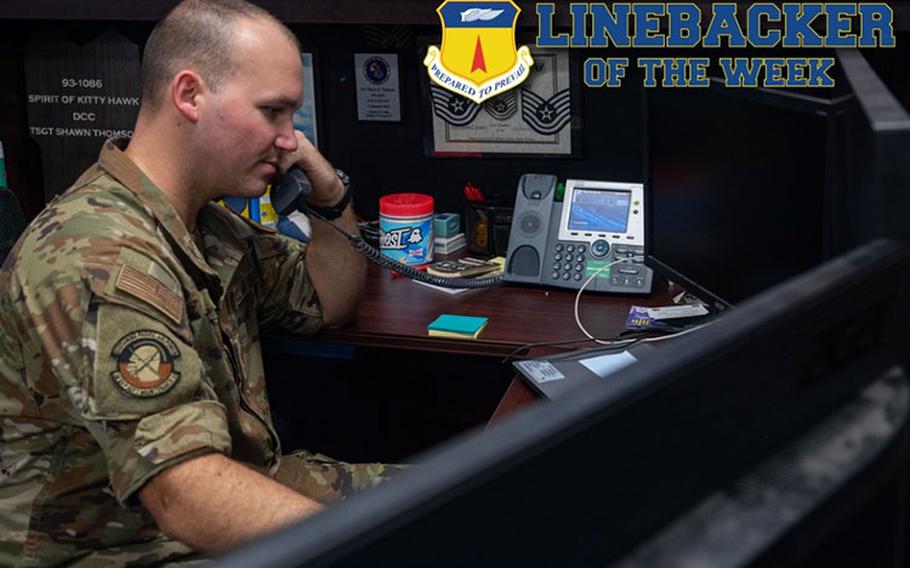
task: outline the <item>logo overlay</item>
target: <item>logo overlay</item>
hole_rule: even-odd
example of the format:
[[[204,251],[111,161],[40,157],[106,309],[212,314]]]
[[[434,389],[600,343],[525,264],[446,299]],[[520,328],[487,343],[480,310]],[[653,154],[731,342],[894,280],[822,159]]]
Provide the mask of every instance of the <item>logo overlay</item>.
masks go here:
[[[557,32],[556,27],[557,4],[553,2],[535,4],[538,21],[537,48],[630,49],[687,49],[692,48],[817,50],[823,48],[895,48],[894,11],[887,3],[786,2],[710,3],[680,2],[619,2],[608,4],[601,2],[572,2],[567,5],[572,32]],[[835,64],[834,57],[817,57],[811,51],[800,57],[680,57],[655,55],[631,60],[627,57],[588,57],[584,62],[584,83],[589,87],[621,87],[630,65],[643,70],[643,87],[688,88],[710,87],[712,76],[723,78],[724,86],[734,88],[831,88],[836,84],[829,72]]]
[[[162,333],[150,330],[139,330],[126,335],[116,343],[111,353],[117,360],[117,370],[111,374],[114,381],[123,390],[134,397],[145,398],[158,396],[170,390],[179,380],[180,373],[174,370],[174,360],[180,357],[180,353],[175,343]]]
[[[515,50],[515,27],[520,9],[512,1],[446,0],[436,9],[442,24],[442,47],[430,46],[424,60],[430,79],[440,86],[480,104],[485,100],[518,86],[527,78],[534,63],[527,45]]]

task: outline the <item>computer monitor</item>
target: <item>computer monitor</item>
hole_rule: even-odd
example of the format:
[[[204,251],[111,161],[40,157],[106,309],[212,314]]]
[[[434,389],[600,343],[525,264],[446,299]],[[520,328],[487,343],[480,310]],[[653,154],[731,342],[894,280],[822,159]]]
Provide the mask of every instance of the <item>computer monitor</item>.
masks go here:
[[[418,457],[415,467],[387,484],[332,507],[326,511],[251,544],[218,560],[221,566],[504,566],[602,566],[621,558],[707,494],[736,477],[818,423],[888,371],[905,368],[907,301],[910,265],[907,248],[879,240],[757,296],[719,317],[715,323],[661,346],[660,353],[584,389],[567,392],[561,399],[527,408],[485,430],[468,434]]]
[[[715,79],[708,89],[653,89],[646,92],[646,264],[722,310],[844,251],[879,237],[908,238],[910,230],[902,218],[910,203],[910,119],[857,49],[836,51],[836,87],[823,96],[816,92],[761,89],[728,89]]]
[[[846,250],[880,236],[910,241],[910,225],[906,221],[906,212],[910,210],[910,116],[907,111],[886,87],[860,52],[856,50],[840,50],[836,56],[853,94],[845,103],[833,122],[835,144],[832,150],[834,174],[832,178],[836,224],[839,228],[835,235],[835,252]]]
[[[831,99],[770,90],[729,89],[715,79],[707,89],[653,89],[646,92],[646,263],[654,270],[722,309],[819,264],[827,255],[826,174],[827,116],[833,104]]]

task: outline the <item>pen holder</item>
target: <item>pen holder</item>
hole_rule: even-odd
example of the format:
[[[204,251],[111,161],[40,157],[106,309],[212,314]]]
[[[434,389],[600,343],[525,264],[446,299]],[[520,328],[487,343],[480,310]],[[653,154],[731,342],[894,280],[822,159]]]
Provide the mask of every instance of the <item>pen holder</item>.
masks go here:
[[[497,200],[483,200],[485,201],[470,202],[465,210],[465,231],[467,242],[467,247],[470,252],[492,256],[505,256],[508,249],[508,241],[512,219],[513,207]]]

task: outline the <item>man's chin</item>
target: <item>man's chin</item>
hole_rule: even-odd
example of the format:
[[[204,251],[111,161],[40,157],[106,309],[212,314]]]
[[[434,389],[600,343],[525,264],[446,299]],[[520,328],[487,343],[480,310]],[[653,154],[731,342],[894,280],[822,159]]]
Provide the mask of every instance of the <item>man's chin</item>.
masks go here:
[[[247,198],[258,198],[265,194],[268,187],[272,180],[270,176],[269,178],[256,180],[245,185],[238,190],[239,196]]]

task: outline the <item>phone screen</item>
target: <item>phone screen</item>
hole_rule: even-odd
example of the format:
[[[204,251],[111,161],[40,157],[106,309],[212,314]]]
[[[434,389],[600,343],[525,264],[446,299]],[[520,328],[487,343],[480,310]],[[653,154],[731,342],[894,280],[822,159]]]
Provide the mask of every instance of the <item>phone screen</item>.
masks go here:
[[[629,211],[631,200],[631,192],[618,190],[589,189],[580,187],[575,187],[568,219],[568,229],[572,231],[622,233],[627,232]]]

